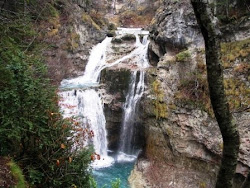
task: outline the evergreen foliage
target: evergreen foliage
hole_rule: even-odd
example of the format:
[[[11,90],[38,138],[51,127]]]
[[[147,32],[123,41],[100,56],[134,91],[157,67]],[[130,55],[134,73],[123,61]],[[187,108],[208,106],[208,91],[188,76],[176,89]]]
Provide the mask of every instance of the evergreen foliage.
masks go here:
[[[57,104],[58,100],[56,89],[52,87],[48,78],[45,64],[41,54],[41,44],[35,41],[37,34],[33,27],[34,21],[29,12],[23,13],[18,10],[10,11],[6,9],[1,11],[0,34],[0,134],[0,156],[10,156],[16,161],[22,169],[25,177],[30,187],[89,187],[89,178],[90,172],[89,168],[90,158],[90,151],[86,149],[79,151],[73,150],[73,127],[72,122],[63,119],[60,113]]]

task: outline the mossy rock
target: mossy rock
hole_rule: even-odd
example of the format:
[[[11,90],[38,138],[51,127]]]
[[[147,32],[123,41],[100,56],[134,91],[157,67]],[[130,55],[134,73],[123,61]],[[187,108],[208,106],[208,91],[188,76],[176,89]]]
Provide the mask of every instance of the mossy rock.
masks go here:
[[[125,102],[126,93],[128,92],[128,91],[130,80],[131,73],[130,70],[124,69],[116,70],[108,69],[104,69],[101,74],[101,83],[105,83],[106,84],[108,89],[107,89],[109,93],[113,94],[118,92],[122,93],[124,99],[125,100],[121,102]]]
[[[125,41],[136,41],[136,38],[134,34],[127,34],[121,37],[121,39]]]
[[[114,30],[113,31],[117,29],[114,23],[110,23],[108,26],[108,30],[112,30],[110,31]]]
[[[110,37],[115,37],[116,35],[115,30],[110,30],[107,32],[107,36]]]
[[[234,63],[237,59],[241,61],[245,61],[244,60],[249,58],[250,54],[250,38],[244,40],[232,42],[226,43],[221,43],[221,52],[222,56],[221,59],[223,63],[224,68],[229,68],[233,67]]]
[[[91,18],[91,16],[86,13],[83,13],[82,16],[82,21],[92,27],[99,31],[101,30],[100,26]]]

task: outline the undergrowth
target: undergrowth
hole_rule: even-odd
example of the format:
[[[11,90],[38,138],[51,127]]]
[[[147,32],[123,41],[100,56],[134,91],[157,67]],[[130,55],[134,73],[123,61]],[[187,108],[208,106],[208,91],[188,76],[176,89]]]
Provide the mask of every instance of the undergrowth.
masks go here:
[[[228,101],[230,109],[230,111],[235,112],[244,110],[249,108],[250,103],[249,99],[250,91],[247,85],[243,80],[238,78],[238,76],[244,77],[247,80],[249,80],[249,76],[250,66],[248,62],[250,55],[250,39],[245,40],[221,44],[221,60],[223,64],[225,70],[229,70],[228,74],[231,74],[230,77],[224,77],[224,86]],[[199,51],[196,56],[197,66],[196,70],[189,75],[185,80],[181,80],[179,87],[178,85],[179,91],[175,94],[175,98],[181,103],[178,104],[184,104],[195,106],[207,112],[213,117],[213,112],[210,101],[208,83],[207,84],[206,66],[202,57],[205,53],[203,51]],[[180,57],[187,57],[184,55]]]
[[[18,182],[17,187],[71,187],[74,185],[78,187],[89,187],[89,179],[91,171],[89,168],[90,160],[90,150],[82,148],[78,150],[74,150],[75,146],[73,133],[75,129],[74,125],[71,121],[65,120],[59,112],[57,104],[58,100],[56,89],[50,84],[44,59],[41,54],[44,44],[37,40],[39,34],[34,28],[35,23],[43,20],[43,12],[38,20],[36,12],[30,11],[25,12],[17,7],[11,7],[11,11],[8,9],[1,11],[0,18],[4,21],[0,21],[0,116],[0,156],[10,156],[21,168],[21,171],[12,161],[10,164],[14,174],[17,174]],[[49,13],[44,19],[50,20],[57,19],[59,12],[55,7],[54,2],[46,1],[46,8],[49,3]],[[39,9],[40,3],[35,8],[32,0],[31,4],[27,4],[27,10],[33,8]],[[20,175],[22,169],[24,178]],[[24,177],[28,184],[25,184]]]

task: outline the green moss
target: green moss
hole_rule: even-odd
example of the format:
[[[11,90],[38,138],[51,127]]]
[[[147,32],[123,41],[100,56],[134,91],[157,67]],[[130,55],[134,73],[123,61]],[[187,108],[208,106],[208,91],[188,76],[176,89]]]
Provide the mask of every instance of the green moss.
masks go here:
[[[199,186],[199,188],[206,188],[207,186],[205,182],[201,182]]]
[[[178,107],[174,104],[170,104],[169,103],[168,108],[172,110],[176,110],[177,108]]]
[[[117,29],[114,23],[110,23],[108,26],[108,30],[116,30]]]
[[[89,25],[90,25],[96,29],[97,30],[101,30],[100,26],[88,15],[88,14],[84,13],[82,15],[82,20],[83,22],[88,24]]]
[[[248,39],[240,41],[226,43],[222,43],[221,46],[221,52],[222,56],[221,58],[224,68],[227,68],[232,67],[236,59],[243,59],[247,57],[249,57],[250,53],[250,38],[248,38]]]
[[[250,91],[246,84],[240,80],[235,78],[226,78],[228,79],[224,79],[224,84],[225,90],[228,100],[229,106],[231,111],[236,110],[243,108],[246,108],[250,103],[249,99]]]
[[[169,128],[166,128],[167,135],[170,137],[174,136],[173,135],[173,130]]]
[[[10,167],[11,172],[17,182],[17,184],[13,187],[16,188],[26,188],[27,186],[26,182],[25,181],[24,176],[21,169],[20,168],[14,161],[10,161],[8,164]]]
[[[152,83],[153,92],[156,97],[156,98],[153,102],[154,108],[154,112],[157,119],[163,118],[167,118],[168,114],[167,109],[167,105],[164,101],[164,94],[163,92],[160,88],[160,82],[156,80]]]
[[[49,15],[53,17],[59,17],[59,13],[55,7],[51,4],[48,4],[47,12],[48,11],[49,11]]]
[[[115,30],[109,30],[107,33],[108,38],[109,37],[113,37],[116,36]]]
[[[191,55],[189,51],[187,50],[185,51],[183,51],[177,54],[176,57],[176,61],[182,62],[186,62],[186,61],[190,60]]]
[[[53,6],[53,3],[47,3],[46,6],[42,11],[40,16],[41,18],[46,20],[52,18],[57,18],[59,17],[59,13],[57,9]]]
[[[75,33],[77,32],[72,32],[68,37],[67,43],[65,47],[65,49],[70,50],[68,51],[73,51],[79,47],[80,38],[79,34]]]

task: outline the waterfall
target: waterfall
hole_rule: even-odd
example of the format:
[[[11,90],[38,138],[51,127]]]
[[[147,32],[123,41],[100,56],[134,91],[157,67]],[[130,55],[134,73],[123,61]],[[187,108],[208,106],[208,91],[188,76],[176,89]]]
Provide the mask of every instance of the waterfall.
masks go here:
[[[116,0],[112,0],[112,4],[113,14],[116,14]]]
[[[126,97],[126,101],[124,107],[124,112],[122,126],[122,130],[120,138],[119,152],[117,158],[118,161],[131,161],[137,158],[138,153],[139,151],[134,148],[134,144],[133,142],[136,135],[135,129],[136,123],[136,116],[138,113],[138,103],[140,100],[143,94],[145,85],[144,84],[144,80],[145,72],[143,68],[147,68],[149,65],[147,57],[147,51],[149,42],[147,41],[148,35],[144,35],[143,39],[141,44],[138,34],[137,36],[136,34],[136,44],[138,47],[136,52],[137,56],[137,62],[138,70],[135,70],[131,76],[131,80],[128,93]]]
[[[124,107],[124,115],[122,132],[119,152],[124,152],[124,155],[129,154],[135,159],[137,151],[134,150],[132,141],[134,132],[133,128],[136,116],[138,103],[144,91],[144,69],[148,67],[147,52],[149,42],[147,41],[148,31],[143,31],[141,28],[131,29],[118,28],[117,35],[132,34],[136,35],[135,49],[128,54],[110,63],[106,63],[106,52],[111,43],[112,38],[108,37],[100,43],[95,46],[91,51],[90,56],[83,75],[76,78],[63,80],[61,83],[59,95],[61,99],[59,103],[60,108],[65,118],[76,118],[81,128],[93,131],[93,138],[80,141],[82,147],[89,145],[93,145],[96,154],[100,154],[101,160],[95,160],[91,165],[96,168],[106,167],[112,165],[114,161],[113,157],[108,156],[108,146],[105,116],[104,115],[102,99],[98,93],[98,87],[100,78],[100,74],[103,69],[114,66],[128,59],[133,58],[137,66],[136,70],[132,70],[131,78],[131,82],[129,87],[129,91],[126,97],[126,101]],[[139,35],[144,35],[142,42],[141,43]]]
[[[92,139],[87,139],[87,141],[81,140],[82,146],[85,146],[89,144],[93,145],[96,154],[100,155],[100,160],[95,160],[92,165],[97,168],[102,167],[110,166],[113,162],[112,158],[108,156],[107,149],[107,134],[105,126],[106,122],[103,109],[103,105],[100,97],[96,90],[90,88],[97,86],[101,70],[100,66],[101,67],[105,64],[106,60],[106,49],[112,38],[107,38],[102,42],[95,46],[92,50],[87,64],[85,70],[84,75],[76,78],[67,80],[63,80],[60,87],[62,91],[58,93],[62,99],[59,104],[65,118],[70,117],[75,117],[80,124],[81,127],[92,131],[94,135]]]
[[[83,88],[91,86],[94,86],[98,84],[100,73],[102,69],[106,62],[106,49],[107,47],[110,43],[112,39],[111,37],[108,37],[100,43],[95,46],[92,50],[87,64],[85,70],[84,75],[76,78],[67,80],[68,79],[63,80],[60,87],[65,89],[66,87],[67,89],[76,87],[79,88]]]
[[[135,130],[136,117],[137,105],[143,93],[144,89],[144,72],[142,71],[134,71],[131,77],[131,82],[129,87],[129,91],[126,97],[126,102],[124,106],[124,116],[122,128],[122,132],[120,140],[120,144],[119,151],[128,154],[135,154],[135,152],[132,144],[132,140],[134,136]],[[139,79],[138,81],[137,77],[139,73]]]

